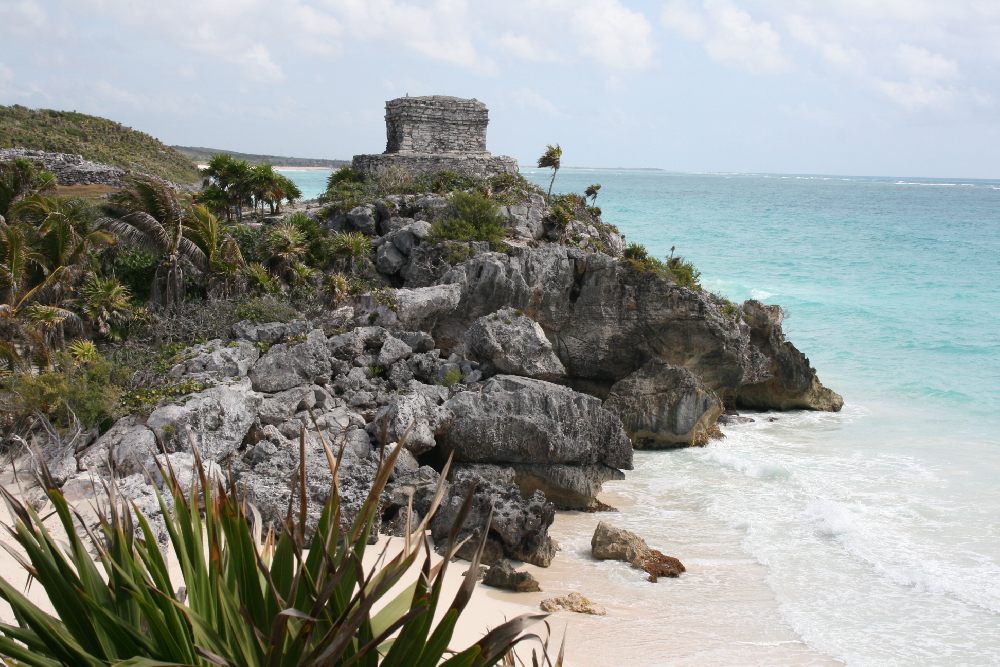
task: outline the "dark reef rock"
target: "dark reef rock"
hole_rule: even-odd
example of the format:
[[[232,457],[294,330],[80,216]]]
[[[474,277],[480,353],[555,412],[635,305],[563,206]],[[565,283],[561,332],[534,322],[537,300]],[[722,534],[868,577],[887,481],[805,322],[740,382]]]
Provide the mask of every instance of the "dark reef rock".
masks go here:
[[[502,559],[487,570],[482,580],[484,584],[492,587],[519,592],[537,592],[541,591],[539,583],[529,572],[522,571],[518,572],[512,562],[506,559]]]

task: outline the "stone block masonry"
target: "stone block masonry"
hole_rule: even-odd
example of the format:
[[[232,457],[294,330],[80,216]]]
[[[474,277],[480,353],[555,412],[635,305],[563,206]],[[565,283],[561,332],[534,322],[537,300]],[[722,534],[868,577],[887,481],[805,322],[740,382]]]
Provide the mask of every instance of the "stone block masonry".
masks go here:
[[[448,170],[465,175],[485,178],[501,173],[514,174],[518,172],[516,161],[511,157],[491,155],[486,148],[486,131],[488,123],[488,108],[479,100],[442,96],[396,98],[386,102],[386,151],[382,154],[357,155],[353,157],[352,167],[366,175],[394,168],[412,174],[437,172]]]
[[[59,185],[105,185],[120,188],[127,173],[122,168],[86,161],[79,155],[15,148],[0,150],[0,162],[21,158],[27,159],[40,167],[53,173]]]

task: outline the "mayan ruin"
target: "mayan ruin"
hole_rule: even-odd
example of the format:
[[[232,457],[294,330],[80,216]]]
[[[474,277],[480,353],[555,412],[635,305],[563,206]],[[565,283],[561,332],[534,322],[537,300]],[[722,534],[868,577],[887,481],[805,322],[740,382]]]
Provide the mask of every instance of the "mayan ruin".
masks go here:
[[[398,97],[386,102],[386,149],[384,153],[353,156],[353,168],[365,174],[393,168],[410,173],[431,173],[446,170],[465,175],[486,177],[501,173],[518,173],[517,162],[511,157],[491,155],[486,148],[486,133],[488,122],[488,108],[478,100],[446,96]]]

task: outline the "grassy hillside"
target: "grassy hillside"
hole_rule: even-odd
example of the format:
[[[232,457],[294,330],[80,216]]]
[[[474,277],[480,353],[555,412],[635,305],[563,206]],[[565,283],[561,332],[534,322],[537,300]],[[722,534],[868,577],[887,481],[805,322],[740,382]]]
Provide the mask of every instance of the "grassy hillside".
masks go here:
[[[20,105],[0,106],[0,148],[25,148],[82,155],[87,160],[121,167],[162,177],[181,184],[198,182],[201,177],[188,158],[149,135],[104,118],[79,113],[41,109],[29,109]]]
[[[242,153],[233,151],[201,147],[171,146],[194,163],[206,163],[214,155],[223,154],[255,164],[267,163],[277,166],[304,167],[315,167],[334,168],[349,164],[349,161],[342,160],[299,158],[291,157]]]

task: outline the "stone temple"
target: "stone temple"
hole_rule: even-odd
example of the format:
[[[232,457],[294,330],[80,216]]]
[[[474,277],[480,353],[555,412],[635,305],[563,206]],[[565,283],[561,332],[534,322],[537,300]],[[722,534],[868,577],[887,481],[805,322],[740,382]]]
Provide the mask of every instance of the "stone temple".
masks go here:
[[[386,121],[387,141],[385,153],[379,154],[355,155],[351,164],[355,170],[368,174],[390,169],[396,169],[410,173],[431,173],[449,170],[459,174],[483,178],[502,173],[517,174],[517,162],[511,157],[491,155],[486,149],[486,132],[488,121],[488,109],[481,101],[447,96],[400,97],[386,102]]]

